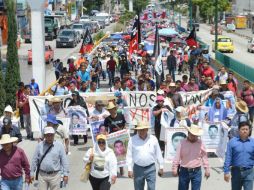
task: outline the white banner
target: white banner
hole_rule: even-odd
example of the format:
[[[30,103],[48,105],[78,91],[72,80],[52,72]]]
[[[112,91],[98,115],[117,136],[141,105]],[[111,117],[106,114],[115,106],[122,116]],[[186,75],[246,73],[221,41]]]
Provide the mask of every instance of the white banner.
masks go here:
[[[115,154],[117,159],[118,167],[121,167],[126,165],[126,157],[128,146],[129,140],[130,138],[129,131],[126,129],[112,133],[108,135],[107,136],[107,143],[109,147],[113,150]]]

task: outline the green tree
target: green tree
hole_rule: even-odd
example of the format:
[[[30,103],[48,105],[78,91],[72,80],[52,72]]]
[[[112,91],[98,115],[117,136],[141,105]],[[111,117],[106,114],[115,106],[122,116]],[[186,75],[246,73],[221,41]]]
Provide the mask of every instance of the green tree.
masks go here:
[[[6,101],[6,104],[8,104],[15,108],[15,98],[16,92],[18,89],[18,83],[20,80],[20,74],[18,58],[18,51],[16,42],[17,40],[17,29],[15,4],[14,0],[6,0],[5,2],[7,6],[8,29],[7,53],[7,68],[5,80]]]
[[[2,68],[2,64],[1,53],[0,54],[0,114],[2,114],[4,110],[5,106],[6,97],[6,93],[4,87],[5,82],[4,79]]]
[[[141,11],[148,5],[150,1],[148,0],[133,0],[133,8],[136,13]],[[129,10],[129,0],[123,0],[120,2],[122,2],[127,10]]]
[[[209,23],[212,22],[213,18],[215,15],[215,5],[214,0],[192,0],[193,4],[194,5],[198,5],[200,8],[200,16],[205,20],[209,20]],[[229,11],[231,7],[230,4],[229,0],[218,0],[218,11],[221,12],[225,11]]]

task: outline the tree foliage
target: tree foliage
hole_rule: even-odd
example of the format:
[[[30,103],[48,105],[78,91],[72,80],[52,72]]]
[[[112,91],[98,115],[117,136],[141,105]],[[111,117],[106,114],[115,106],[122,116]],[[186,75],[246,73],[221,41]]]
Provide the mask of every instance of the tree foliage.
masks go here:
[[[133,12],[126,11],[123,15],[122,14],[119,20],[119,23],[123,24],[127,21],[129,21],[135,17],[135,13]]]
[[[215,15],[215,0],[192,0],[193,4],[194,5],[198,5],[200,8],[200,16],[206,20],[208,20],[206,19],[212,20],[212,19]],[[230,10],[230,4],[229,0],[218,0],[218,10],[219,12],[228,11]]]
[[[18,58],[18,51],[16,41],[17,43],[17,28],[16,17],[15,12],[16,14],[15,8],[15,4],[14,0],[6,0],[7,9],[8,27],[8,31],[7,52],[7,67],[5,79],[6,102],[6,104],[13,106],[11,107],[15,107],[15,98],[16,92],[18,89],[18,84],[20,81],[20,72]]]
[[[4,80],[2,68],[2,64],[1,53],[0,56],[0,113],[2,114],[4,110],[5,106],[6,97],[6,93],[4,87],[5,82]]]
[[[83,2],[83,5],[86,9],[85,13],[86,12],[87,14],[91,14],[89,13],[93,10],[100,10],[101,5],[103,5],[104,1],[105,0],[90,0],[86,1],[86,0]]]
[[[133,0],[133,8],[136,13],[139,12],[140,12],[148,5],[150,1],[148,0]],[[129,0],[123,0],[120,2],[122,2],[127,10],[129,10]]]

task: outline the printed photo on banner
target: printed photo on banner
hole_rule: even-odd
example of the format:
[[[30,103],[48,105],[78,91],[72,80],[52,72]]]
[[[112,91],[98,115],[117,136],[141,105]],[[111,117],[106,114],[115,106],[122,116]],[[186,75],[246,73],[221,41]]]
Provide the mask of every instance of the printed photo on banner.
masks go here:
[[[220,127],[221,125],[220,131],[221,129],[221,133],[219,145],[216,150],[215,154],[223,161],[225,157],[226,147],[227,149],[228,137],[228,131],[229,127],[228,126],[225,122],[221,122]]]
[[[66,109],[67,114],[70,119],[69,132],[70,135],[86,135],[87,127],[87,120],[86,111],[83,107],[79,106],[71,106]]]
[[[187,131],[184,127],[180,127],[176,128],[170,127],[172,128],[166,128],[166,137],[165,158],[164,158],[166,162],[172,162],[174,157],[175,157],[177,148],[179,144],[183,139],[187,138]]]
[[[204,143],[207,150],[207,152],[215,152],[218,147],[220,144],[220,143],[222,132],[220,123],[211,124],[211,123],[204,122],[199,124],[203,129],[204,130],[204,134],[201,136],[203,143]]]
[[[108,135],[107,136],[107,142],[109,147],[113,150],[115,154],[117,159],[118,167],[121,167],[126,165],[126,156],[128,145],[129,140],[130,138],[129,131],[126,129],[112,133]]]
[[[166,141],[166,128],[169,128],[170,127],[170,123],[173,118],[174,118],[174,114],[168,110],[169,111],[163,111],[161,115],[161,122],[160,120],[161,125],[160,140],[162,141]]]
[[[95,146],[96,140],[96,138],[98,134],[105,134],[107,131],[104,125],[104,120],[99,120],[101,121],[94,121],[90,123],[90,128],[92,139],[92,140]]]

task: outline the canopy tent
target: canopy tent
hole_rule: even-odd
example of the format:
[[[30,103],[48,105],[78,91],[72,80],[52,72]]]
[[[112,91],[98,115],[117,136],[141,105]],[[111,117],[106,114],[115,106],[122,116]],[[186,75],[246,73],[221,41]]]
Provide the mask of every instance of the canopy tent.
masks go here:
[[[124,37],[120,34],[111,34],[110,38],[116,40],[124,39],[122,38]]]
[[[174,31],[176,30],[172,28],[164,28],[159,30],[159,35],[162,36],[171,36],[178,35],[178,32]]]

